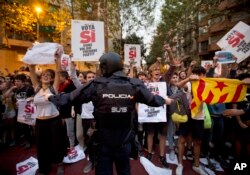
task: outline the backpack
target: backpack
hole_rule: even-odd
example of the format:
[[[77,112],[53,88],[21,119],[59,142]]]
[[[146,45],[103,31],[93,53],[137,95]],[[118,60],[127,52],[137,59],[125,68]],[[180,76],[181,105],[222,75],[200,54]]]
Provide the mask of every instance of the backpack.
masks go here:
[[[171,95],[170,98],[174,99],[174,100],[169,106],[169,113],[173,121],[173,122],[178,123],[183,123],[187,122],[189,117],[190,117],[191,113],[189,106],[188,100],[185,93],[182,91],[180,91],[176,93]]]

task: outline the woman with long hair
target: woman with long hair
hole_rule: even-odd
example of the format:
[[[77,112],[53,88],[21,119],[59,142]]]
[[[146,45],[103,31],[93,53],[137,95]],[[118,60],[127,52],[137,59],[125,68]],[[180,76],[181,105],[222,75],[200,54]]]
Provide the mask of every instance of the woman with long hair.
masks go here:
[[[60,58],[62,53],[62,48],[59,48],[55,55],[55,59],[56,69],[55,71],[51,69],[47,69],[43,71],[39,80],[35,72],[35,65],[29,65],[30,71],[30,77],[36,93],[34,97],[34,102],[37,108],[36,113],[36,124],[35,129],[37,145],[37,154],[39,169],[39,174],[48,174],[51,170],[52,163],[57,164],[57,175],[63,175],[64,173],[63,165],[62,161],[64,156],[66,152],[66,145],[64,144],[63,125],[62,119],[59,115],[59,112],[56,106],[52,103],[46,100],[44,94],[55,94],[58,92],[59,82],[59,78],[58,73],[61,69],[61,62]]]

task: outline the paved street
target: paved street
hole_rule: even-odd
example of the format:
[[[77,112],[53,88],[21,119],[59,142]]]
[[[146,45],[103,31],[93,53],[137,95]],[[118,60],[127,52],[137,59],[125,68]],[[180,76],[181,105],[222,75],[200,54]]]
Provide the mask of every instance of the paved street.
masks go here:
[[[3,150],[4,149],[1,149],[0,156],[0,175],[15,175],[16,173],[15,169],[16,165],[16,163],[18,163],[27,159],[31,156],[36,157],[36,149],[34,145],[33,145],[31,149],[26,150],[19,146],[12,147],[8,147]],[[69,164],[65,165],[65,175],[82,175],[83,166],[87,164],[87,163],[86,159],[83,160],[73,164]],[[147,175],[147,173],[143,167],[140,163],[139,160],[131,160],[131,175]],[[183,175],[197,175],[191,168],[192,164],[190,161],[186,160],[184,168]],[[153,160],[152,160],[155,165],[160,167],[161,165],[157,157],[158,150],[156,150],[156,154],[154,155],[153,156]],[[170,164],[170,168],[172,169],[172,175],[176,175],[175,174],[176,165],[174,165]],[[54,166],[51,175],[56,174],[56,169]],[[217,172],[217,175],[225,175],[229,173],[221,173]],[[89,173],[89,175],[93,175],[95,174],[94,170]],[[116,173],[113,174],[116,175]]]

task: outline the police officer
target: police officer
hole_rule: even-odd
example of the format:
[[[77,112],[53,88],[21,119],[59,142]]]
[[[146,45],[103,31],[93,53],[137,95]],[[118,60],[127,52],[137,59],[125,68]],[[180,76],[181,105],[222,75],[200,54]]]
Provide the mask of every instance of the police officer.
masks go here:
[[[63,94],[54,96],[52,95],[47,95],[52,102],[57,105],[61,106],[71,103],[69,102],[86,103],[92,101],[94,106],[94,115],[96,122],[96,142],[100,144],[97,149],[96,175],[109,175],[113,174],[113,162],[115,163],[117,174],[122,175],[130,175],[130,170],[129,157],[131,149],[131,143],[134,139],[134,135],[132,129],[132,122],[133,124],[132,114],[135,110],[135,105],[137,102],[146,104],[150,106],[157,107],[161,106],[165,104],[169,104],[173,101],[166,97],[166,99],[156,95],[151,94],[144,84],[140,80],[136,79],[128,78],[122,70],[123,66],[121,58],[117,53],[111,52],[101,55],[100,62],[100,67],[102,75],[101,77],[97,78],[86,85],[79,88],[69,94]]]

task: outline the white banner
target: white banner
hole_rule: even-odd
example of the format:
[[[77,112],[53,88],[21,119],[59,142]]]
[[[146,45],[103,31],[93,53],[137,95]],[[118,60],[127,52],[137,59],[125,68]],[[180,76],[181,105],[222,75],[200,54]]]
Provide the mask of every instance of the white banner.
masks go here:
[[[161,122],[165,122],[167,121],[166,112],[166,105],[164,105],[160,107],[151,107],[144,104],[139,103],[138,108],[138,122],[143,123],[151,122],[156,123]],[[145,85],[147,86],[147,87],[151,92],[153,94],[162,96],[164,98],[166,97],[167,91],[166,83],[164,82],[151,82]]]
[[[23,58],[23,62],[27,64],[55,64],[55,54],[59,46],[59,44],[55,43],[36,43],[38,44],[34,44],[34,45],[32,48],[27,51]]]
[[[18,113],[17,120],[18,122],[30,125],[35,125],[35,119],[36,121],[35,113],[36,109],[34,104],[33,101],[19,100],[18,103]]]
[[[75,61],[98,61],[100,57],[101,57],[105,50],[104,37],[104,23],[100,21],[90,21],[76,20],[72,20],[72,26],[71,30],[72,34],[71,43],[71,47],[73,54],[73,56],[72,60]]]
[[[141,46],[137,44],[125,44],[124,47],[124,64],[126,65],[130,65],[131,62],[137,67],[141,66]]]
[[[248,57],[250,56],[250,26],[240,21],[237,25],[236,25],[221,39],[217,42],[217,44],[222,50],[231,52],[236,58],[237,56],[237,63],[239,63],[244,60]]]
[[[85,158],[85,154],[83,150],[81,149],[79,145],[76,146],[68,151],[67,156],[64,157],[63,162],[66,163],[74,163],[81,160]]]
[[[38,168],[38,160],[33,157],[30,157],[30,158],[22,162],[16,164],[16,167],[17,175],[35,175]]]

